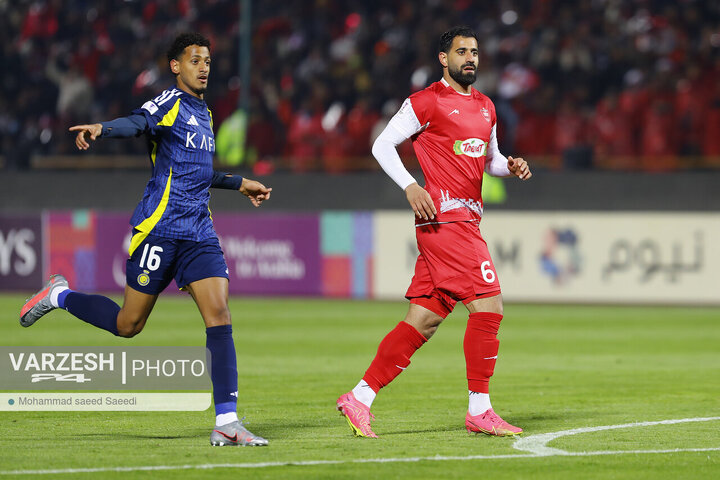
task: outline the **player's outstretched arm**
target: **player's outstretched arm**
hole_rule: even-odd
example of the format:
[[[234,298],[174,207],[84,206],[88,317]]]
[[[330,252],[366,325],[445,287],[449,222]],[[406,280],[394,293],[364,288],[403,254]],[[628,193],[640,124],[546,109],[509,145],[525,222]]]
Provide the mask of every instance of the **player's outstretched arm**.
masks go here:
[[[437,212],[431,197],[429,193],[415,182],[406,187],[405,191],[407,199],[416,216],[425,220],[434,219]]]
[[[89,140],[94,141],[102,134],[102,126],[99,122],[95,124],[86,124],[73,126],[69,128],[69,131],[74,132],[78,132],[75,141],[76,145],[79,150],[87,150],[90,146],[89,141],[85,139],[86,132],[89,136]]]
[[[508,168],[512,174],[516,176],[522,180],[527,180],[531,178],[532,174],[528,165],[526,161],[522,158],[514,158],[508,155]]]
[[[243,178],[239,191],[250,199],[250,200],[255,207],[259,207],[263,201],[268,200],[271,194],[272,188],[268,188],[261,183],[247,178]]]

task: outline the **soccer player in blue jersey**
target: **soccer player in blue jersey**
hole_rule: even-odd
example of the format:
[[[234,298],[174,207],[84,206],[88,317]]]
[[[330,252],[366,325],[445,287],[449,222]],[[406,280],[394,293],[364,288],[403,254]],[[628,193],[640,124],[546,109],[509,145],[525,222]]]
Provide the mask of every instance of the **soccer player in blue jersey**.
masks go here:
[[[132,337],[142,330],[159,295],[173,278],[181,289],[188,291],[196,303],[206,325],[207,347],[211,354],[211,375],[217,422],[209,438],[212,445],[265,446],[267,440],[248,431],[237,418],[238,385],[236,355],[232,336],[231,317],[228,305],[228,269],[209,213],[209,188],[239,190],[257,207],[271,196],[271,189],[256,181],[213,170],[214,139],[211,113],[204,100],[211,65],[210,42],[200,34],[186,33],[178,36],[168,51],[169,65],[177,84],[125,117],[102,123],[72,126],[69,131],[77,132],[75,143],[80,150],[87,150],[96,138],[123,138],[146,135],[152,171],[143,196],[130,221],[133,231],[126,268],[126,283],[122,308],[107,297],[71,291],[64,277],[54,274],[44,288],[30,299],[21,310],[20,323],[26,328],[53,309],[62,308],[84,321],[121,337]]]

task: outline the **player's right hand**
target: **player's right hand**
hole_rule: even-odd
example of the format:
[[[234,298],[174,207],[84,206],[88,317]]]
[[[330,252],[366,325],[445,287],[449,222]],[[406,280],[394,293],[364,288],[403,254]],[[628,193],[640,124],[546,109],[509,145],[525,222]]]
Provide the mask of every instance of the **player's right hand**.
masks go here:
[[[425,220],[434,219],[437,212],[431,197],[427,191],[416,183],[413,183],[405,189],[407,199],[417,218],[421,218]]]
[[[272,189],[265,186],[261,183],[257,181],[246,178],[243,178],[239,191],[250,199],[251,203],[256,207],[259,207],[263,201],[270,199]]]
[[[99,122],[95,124],[90,124],[78,125],[70,127],[68,131],[77,131],[75,142],[79,150],[86,150],[91,146],[85,138],[85,133],[89,133],[89,140],[93,141],[102,134],[102,126]]]

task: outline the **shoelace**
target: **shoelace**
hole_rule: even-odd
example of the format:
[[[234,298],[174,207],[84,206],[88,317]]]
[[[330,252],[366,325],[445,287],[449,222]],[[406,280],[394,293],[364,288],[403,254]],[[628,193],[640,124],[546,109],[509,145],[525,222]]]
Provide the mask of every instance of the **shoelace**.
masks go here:
[[[496,413],[492,410],[489,410],[482,416],[492,421],[494,421],[498,419],[498,417]]]
[[[252,440],[256,438],[256,436],[249,431],[246,427],[244,422],[246,417],[244,415],[239,421],[239,425],[241,429],[240,432],[243,438],[243,441],[246,442]]]
[[[487,413],[487,417],[491,422],[496,423],[499,427],[503,427],[508,426],[510,425],[497,415],[494,411],[489,411],[492,413]]]

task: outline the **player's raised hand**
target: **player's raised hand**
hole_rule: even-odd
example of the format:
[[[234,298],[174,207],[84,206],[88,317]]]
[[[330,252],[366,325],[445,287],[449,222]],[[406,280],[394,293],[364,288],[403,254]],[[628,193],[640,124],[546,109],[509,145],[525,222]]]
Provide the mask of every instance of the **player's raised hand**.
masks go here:
[[[406,197],[416,216],[425,220],[434,219],[437,212],[431,197],[427,191],[416,183],[413,183],[405,188]]]
[[[268,200],[271,194],[272,188],[267,188],[261,183],[254,180],[243,178],[239,191],[249,198],[251,202],[255,207],[259,207],[263,201]]]
[[[522,180],[527,180],[531,178],[532,174],[528,165],[526,161],[522,158],[514,158],[508,155],[508,168],[510,172]]]
[[[93,141],[102,134],[102,126],[99,122],[95,124],[90,124],[78,125],[70,127],[68,131],[74,131],[78,132],[76,136],[75,143],[79,150],[86,150],[91,146],[85,138],[86,132],[89,136],[89,140]]]

